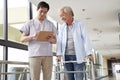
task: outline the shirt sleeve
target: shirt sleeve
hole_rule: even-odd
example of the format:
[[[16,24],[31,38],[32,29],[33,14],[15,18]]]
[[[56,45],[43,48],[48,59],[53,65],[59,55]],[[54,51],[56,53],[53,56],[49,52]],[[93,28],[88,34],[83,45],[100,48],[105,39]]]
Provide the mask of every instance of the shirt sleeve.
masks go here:
[[[29,35],[30,29],[30,25],[29,27],[30,21],[29,21],[27,22],[21,27],[20,32],[22,32],[23,34],[23,32]]]
[[[52,31],[53,29],[54,35],[55,36],[57,37],[57,32],[58,34],[57,29],[54,25],[55,24],[52,24],[53,28]]]
[[[83,23],[81,23],[81,26],[82,30],[81,28],[82,34],[82,35],[84,43],[85,50],[87,55],[89,55],[93,53],[93,51],[89,38],[87,33],[85,29],[85,27]]]
[[[63,29],[61,25],[58,30],[57,43],[57,55],[62,55],[62,29]]]

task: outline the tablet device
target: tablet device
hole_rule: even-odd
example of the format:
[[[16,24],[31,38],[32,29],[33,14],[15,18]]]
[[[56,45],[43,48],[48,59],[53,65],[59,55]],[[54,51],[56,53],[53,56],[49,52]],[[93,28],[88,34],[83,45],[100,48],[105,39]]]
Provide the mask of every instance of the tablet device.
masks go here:
[[[49,36],[54,34],[53,33],[52,31],[40,31],[37,38],[37,41],[46,42],[47,41]]]

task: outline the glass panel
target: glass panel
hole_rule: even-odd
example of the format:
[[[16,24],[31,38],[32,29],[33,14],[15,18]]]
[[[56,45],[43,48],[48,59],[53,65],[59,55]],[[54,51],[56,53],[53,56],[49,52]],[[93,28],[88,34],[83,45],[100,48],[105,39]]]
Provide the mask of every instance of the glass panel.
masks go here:
[[[0,46],[0,60],[3,60],[3,46]]]
[[[0,46],[0,61],[4,60],[3,59],[3,46]],[[2,71],[2,64],[0,62],[0,74]],[[0,80],[3,80],[1,79],[3,78],[1,74],[0,76]]]
[[[4,38],[3,37],[3,1],[5,0],[0,0],[0,39]]]
[[[19,49],[12,48],[8,48],[8,56],[9,56],[8,60],[11,61],[21,61],[28,62],[28,51]]]
[[[33,18],[35,18],[37,14],[37,7],[33,4],[32,3],[32,8]]]
[[[11,73],[16,72],[22,72],[29,71],[29,67],[27,63],[27,65],[23,64],[18,64],[15,62],[28,62],[28,51],[18,49],[12,48],[8,48],[8,54],[9,58],[8,56],[8,61],[12,61],[13,64],[8,64],[8,72],[13,72]],[[22,74],[9,74],[8,76],[8,80],[20,80],[18,79],[22,80],[20,79],[25,80],[31,80],[29,78],[29,74],[24,74],[20,73]],[[15,63],[17,64],[14,64]]]
[[[8,40],[10,40],[16,42],[20,42],[20,36],[21,34],[19,30],[22,26],[23,23],[27,20],[28,20],[28,0],[8,0]]]

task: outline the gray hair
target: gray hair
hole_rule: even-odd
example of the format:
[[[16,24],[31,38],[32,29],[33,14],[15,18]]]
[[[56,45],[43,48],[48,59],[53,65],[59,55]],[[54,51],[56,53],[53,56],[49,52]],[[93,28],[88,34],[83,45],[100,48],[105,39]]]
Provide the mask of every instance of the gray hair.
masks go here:
[[[68,13],[73,16],[74,16],[74,14],[72,8],[68,6],[66,6],[61,9],[62,10],[66,13]]]

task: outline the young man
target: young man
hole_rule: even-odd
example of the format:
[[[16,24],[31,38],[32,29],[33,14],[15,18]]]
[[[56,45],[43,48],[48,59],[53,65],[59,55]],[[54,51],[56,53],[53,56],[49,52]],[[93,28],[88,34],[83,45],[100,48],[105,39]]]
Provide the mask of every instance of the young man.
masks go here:
[[[64,23],[60,26],[60,29],[58,34],[57,47],[57,57],[58,61],[61,61],[61,55],[63,58],[63,60],[68,61],[77,61],[77,63],[65,63],[64,66],[67,71],[84,71],[85,69],[85,63],[81,60],[84,60],[87,55],[91,61],[92,60],[93,62],[92,52],[92,48],[90,44],[90,42],[86,33],[85,30],[84,24],[80,21],[76,20],[74,20],[74,14],[71,8],[67,6],[66,6],[60,9],[60,16]],[[67,79],[65,80],[83,80],[84,76],[84,73],[67,73],[66,77]]]
[[[22,27],[20,31],[22,32],[21,41],[22,42],[28,42],[29,57],[30,71],[31,76],[31,80],[40,80],[40,74],[42,69],[43,75],[43,79],[41,80],[51,80],[52,70],[53,62],[52,45],[54,43],[56,43],[56,35],[57,31],[55,27],[51,21],[50,23],[49,19],[48,21],[46,17],[48,10],[49,12],[49,4],[43,1],[42,1],[38,4],[37,9],[37,17],[34,19],[27,21],[23,27]],[[49,37],[48,37],[46,42],[41,42],[36,40],[37,36],[38,38],[39,31],[49,31],[53,32],[52,36],[50,33]]]

